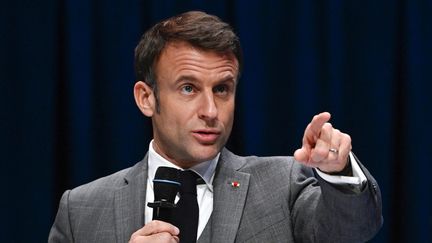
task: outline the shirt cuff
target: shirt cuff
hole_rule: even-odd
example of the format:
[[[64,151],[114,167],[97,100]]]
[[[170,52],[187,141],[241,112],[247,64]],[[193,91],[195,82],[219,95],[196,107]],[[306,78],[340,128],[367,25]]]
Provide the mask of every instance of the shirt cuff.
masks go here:
[[[357,161],[353,155],[351,151],[349,154],[350,161],[353,172],[353,176],[330,175],[316,169],[315,170],[320,177],[326,181],[330,183],[341,185],[345,184],[361,186],[362,185],[367,181],[367,179],[365,175],[361,169]]]

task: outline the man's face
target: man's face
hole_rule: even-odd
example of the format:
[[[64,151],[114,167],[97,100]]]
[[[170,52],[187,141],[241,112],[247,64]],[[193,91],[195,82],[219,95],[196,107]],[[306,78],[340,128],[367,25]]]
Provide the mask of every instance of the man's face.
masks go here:
[[[234,55],[199,50],[184,42],[168,43],[155,66],[158,89],[158,99],[160,107],[160,112],[156,112],[156,107],[154,106],[152,118],[154,142],[154,148],[157,152],[170,161],[182,167],[187,168],[207,160],[214,158],[223,147],[228,139],[233,125],[235,101],[235,93],[238,71],[238,62]]]

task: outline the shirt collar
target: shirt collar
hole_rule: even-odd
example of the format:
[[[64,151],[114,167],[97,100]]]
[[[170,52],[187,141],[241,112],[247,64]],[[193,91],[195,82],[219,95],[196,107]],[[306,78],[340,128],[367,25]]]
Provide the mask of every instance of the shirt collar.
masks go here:
[[[212,192],[213,188],[212,183],[214,178],[215,170],[220,156],[220,152],[211,160],[205,161],[198,164],[189,169],[193,171],[200,175],[205,182],[208,187]],[[149,144],[148,167],[148,177],[150,181],[153,181],[156,171],[158,167],[163,166],[184,170],[165,159],[154,150],[153,145],[153,140]]]

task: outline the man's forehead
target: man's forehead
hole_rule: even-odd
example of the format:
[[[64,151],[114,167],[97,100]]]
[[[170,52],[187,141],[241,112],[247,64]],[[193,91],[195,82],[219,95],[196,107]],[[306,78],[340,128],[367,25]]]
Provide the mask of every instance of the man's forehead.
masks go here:
[[[223,58],[226,59],[234,61],[237,67],[238,67],[238,61],[236,57],[232,51],[231,50],[221,51],[216,51],[214,50],[201,48],[193,45],[185,41],[171,41],[167,43],[166,44],[161,53],[161,57],[164,53],[171,52],[175,53],[177,52],[181,49],[186,50],[188,49],[192,51],[195,51],[199,53],[209,53],[214,54]]]
[[[156,63],[156,77],[164,74],[167,67],[171,70],[183,67],[184,64],[188,65],[191,63],[195,63],[203,67],[211,69],[215,67],[220,67],[225,66],[226,71],[232,72],[233,78],[237,81],[239,74],[239,63],[233,52],[220,52],[212,50],[208,50],[196,47],[184,41],[173,41],[166,44],[159,57]],[[210,58],[211,62],[207,62],[209,56]]]

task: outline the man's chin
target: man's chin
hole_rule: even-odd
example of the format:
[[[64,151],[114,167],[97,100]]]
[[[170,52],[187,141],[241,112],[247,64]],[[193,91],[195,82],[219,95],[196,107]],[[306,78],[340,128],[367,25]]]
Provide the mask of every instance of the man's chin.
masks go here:
[[[216,153],[209,155],[210,154],[205,155],[201,154],[191,154],[188,159],[184,159],[180,161],[177,161],[177,163],[174,163],[181,167],[185,169],[193,167],[199,164],[213,159],[216,157],[217,153]]]
[[[194,156],[196,161],[201,162],[202,162],[214,159],[219,152],[220,152],[221,148],[219,148],[219,146],[214,145],[212,146],[206,146],[198,151],[195,151]]]

